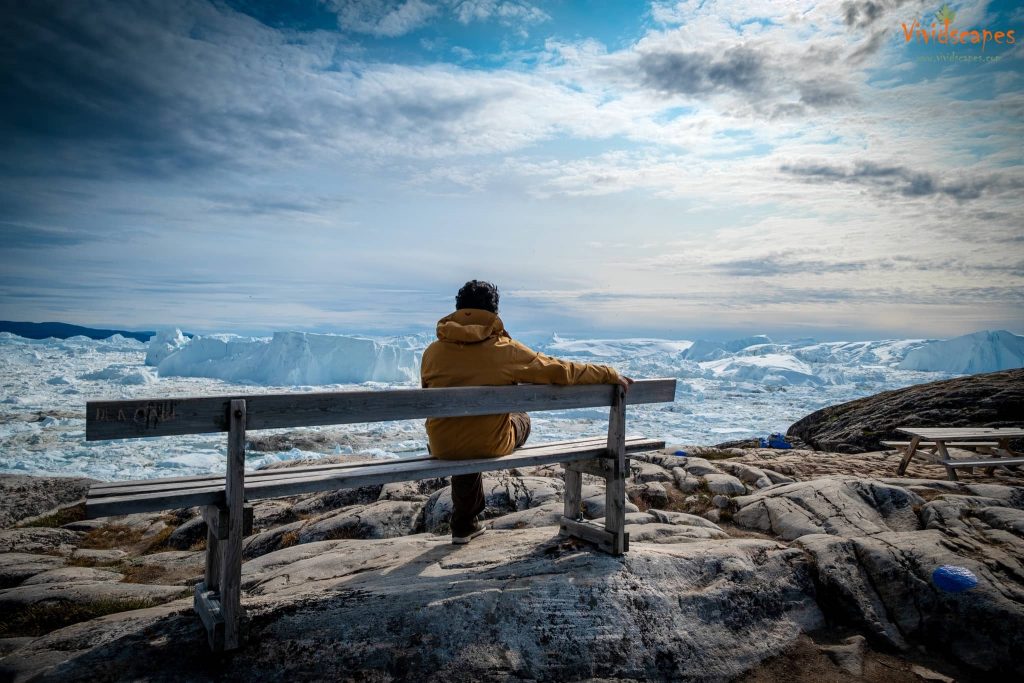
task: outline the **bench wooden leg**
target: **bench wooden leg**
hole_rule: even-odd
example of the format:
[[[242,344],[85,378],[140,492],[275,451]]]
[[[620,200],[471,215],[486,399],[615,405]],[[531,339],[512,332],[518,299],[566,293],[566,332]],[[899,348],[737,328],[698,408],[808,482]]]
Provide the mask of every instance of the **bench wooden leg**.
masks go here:
[[[948,463],[951,459],[945,446],[944,442],[936,440],[936,446],[939,454],[944,463]],[[948,464],[945,464],[948,480],[953,481],[958,481],[958,476],[954,467]]]
[[[203,516],[207,524],[207,544],[205,562],[205,579],[195,587],[194,598],[194,608],[206,628],[210,648],[214,651],[221,651],[224,647],[224,621],[221,611],[218,591],[220,582],[221,562],[221,547],[218,521],[220,510],[215,506],[207,506],[203,511]]]
[[[568,519],[576,521],[581,520],[582,486],[582,472],[576,469],[571,468],[572,463],[566,463],[564,471],[564,503],[563,516]]]
[[[564,512],[560,525],[560,533],[593,543],[606,552],[619,556],[628,550],[628,535],[625,531],[625,479],[628,468],[628,462],[625,457],[625,399],[622,387],[615,387],[616,394],[609,414],[608,456],[597,460],[565,463],[565,499]],[[605,519],[604,529],[582,520],[579,515],[581,498],[582,476],[584,472],[606,478]]]
[[[921,436],[913,436],[905,451],[897,470],[897,474],[901,476],[904,475],[908,465],[914,456],[914,455],[921,440]]]
[[[203,516],[207,524],[207,547],[205,580],[195,587],[194,607],[207,630],[210,647],[213,651],[232,650],[240,647],[242,612],[240,600],[240,584],[242,557],[242,543],[245,533],[252,529],[252,508],[244,503],[245,411],[245,400],[232,400],[230,410],[225,495],[225,503],[223,507],[213,505],[203,508]]]
[[[611,536],[612,549],[608,552],[617,555],[624,554],[628,549],[628,535],[625,531],[625,473],[626,467],[619,467],[616,462],[616,472],[610,475],[606,482],[606,504],[605,529]]]
[[[236,399],[230,403],[230,427],[228,441],[228,459],[226,477],[225,504],[228,514],[228,537],[222,546],[219,592],[225,625],[224,650],[237,649],[241,643],[240,631],[242,616],[240,588],[244,518],[244,473],[246,405],[244,400]]]

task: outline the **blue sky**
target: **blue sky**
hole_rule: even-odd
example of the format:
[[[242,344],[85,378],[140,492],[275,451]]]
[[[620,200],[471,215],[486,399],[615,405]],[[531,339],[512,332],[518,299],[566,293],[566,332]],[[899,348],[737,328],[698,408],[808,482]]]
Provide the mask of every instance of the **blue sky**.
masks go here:
[[[423,332],[451,308],[454,292],[467,278],[491,279],[503,292],[502,316],[513,333],[616,336],[731,337],[764,332],[781,337],[847,338],[949,336],[992,327],[1024,332],[1024,9],[1014,2],[951,2],[954,29],[1017,32],[1015,43],[950,46],[905,39],[901,24],[931,25],[941,3],[893,0],[678,2],[535,2],[492,0],[237,0],[226,2],[5,3],[0,72],[0,137],[0,318],[147,329],[175,324],[188,330],[260,333],[283,329],[378,333]]]

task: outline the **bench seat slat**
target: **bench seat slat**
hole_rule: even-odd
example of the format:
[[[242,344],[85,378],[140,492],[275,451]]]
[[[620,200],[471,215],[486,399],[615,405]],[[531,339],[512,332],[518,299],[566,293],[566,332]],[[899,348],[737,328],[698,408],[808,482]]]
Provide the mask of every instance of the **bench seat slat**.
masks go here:
[[[994,457],[996,458],[974,459],[958,459],[940,460],[939,464],[948,467],[958,468],[963,467],[989,467],[1012,466],[1018,466],[1024,464],[1024,458],[1010,458]]]
[[[215,474],[184,477],[162,478],[105,482],[94,484],[89,491],[90,496],[108,495],[119,492],[127,492],[138,487],[172,484],[192,484],[198,487],[207,483],[224,483],[224,476]],[[516,452],[559,446],[570,446],[586,443],[596,442],[605,443],[606,437],[596,437],[529,444],[520,448]],[[362,467],[381,462],[377,460],[344,463],[314,464],[301,467],[302,471],[307,472]],[[246,472],[246,480],[277,476],[283,471],[293,470],[296,468],[272,468]],[[431,456],[419,456],[411,458],[400,458],[402,462],[418,462],[434,460]],[[639,436],[632,436],[626,440],[644,440]]]
[[[412,480],[558,463],[598,457],[606,451],[606,444],[585,440],[576,445],[544,446],[519,450],[505,457],[466,460],[410,459],[350,468],[321,471],[283,470],[279,476],[246,481],[245,496],[249,501],[307,493]],[[196,486],[165,491],[139,491],[117,495],[88,496],[86,508],[88,518],[206,505],[220,505],[224,499],[223,483],[199,481]],[[637,439],[627,444],[627,452],[656,450],[664,447],[664,441]]]
[[[998,442],[992,441],[952,441],[947,443],[947,447],[999,447]],[[910,441],[881,441],[882,445],[895,447],[902,446],[909,446]],[[935,447],[935,441],[923,441],[919,442],[918,447]]]
[[[169,479],[155,479],[105,483],[93,485],[89,491],[88,497],[121,496],[135,493],[186,490],[190,488],[202,488],[214,485],[223,485],[225,480],[224,475],[200,475],[200,476]],[[258,470],[246,473],[246,481],[250,482],[292,477],[300,475],[305,476],[311,473],[361,468],[394,462],[410,463],[419,462],[433,462],[438,459],[428,456],[405,458],[388,461],[375,460],[350,463],[337,463],[286,468],[275,468],[264,470]],[[589,445],[604,445],[607,440],[603,437],[590,438],[531,445],[517,450],[507,458],[517,454],[529,453],[542,449],[568,448]],[[642,442],[646,444],[649,440],[636,436],[627,440],[627,445]]]

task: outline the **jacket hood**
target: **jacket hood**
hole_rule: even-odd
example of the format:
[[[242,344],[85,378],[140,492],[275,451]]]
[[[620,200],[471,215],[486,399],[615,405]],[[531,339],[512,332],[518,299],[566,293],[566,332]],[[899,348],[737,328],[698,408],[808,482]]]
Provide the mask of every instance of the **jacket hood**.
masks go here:
[[[476,343],[481,342],[491,337],[508,336],[501,320],[496,314],[480,309],[461,309],[439,320],[436,330],[438,339],[443,342],[466,343]]]

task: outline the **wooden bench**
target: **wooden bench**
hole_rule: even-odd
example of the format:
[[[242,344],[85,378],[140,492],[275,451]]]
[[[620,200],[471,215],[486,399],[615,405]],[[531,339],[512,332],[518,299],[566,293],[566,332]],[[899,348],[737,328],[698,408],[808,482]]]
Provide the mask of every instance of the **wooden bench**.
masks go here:
[[[94,484],[87,495],[86,514],[90,518],[200,506],[208,527],[204,581],[195,587],[194,607],[206,628],[212,650],[230,650],[240,647],[242,540],[251,529],[251,502],[262,499],[420,479],[560,463],[564,466],[565,495],[560,533],[593,543],[602,550],[616,555],[628,551],[628,535],[625,531],[625,479],[628,468],[627,453],[664,448],[664,442],[625,435],[625,405],[674,401],[676,379],[637,380],[626,394],[618,385],[466,387],[455,388],[103,401],[87,402],[86,440],[98,440],[227,432],[226,474]],[[314,465],[245,473],[246,431],[253,430],[400,420],[603,407],[610,407],[607,436],[528,445],[505,457],[450,461],[421,457],[372,463]],[[604,528],[581,519],[582,474],[587,473],[606,479],[606,512]]]
[[[897,470],[897,475],[904,475],[909,464],[922,446],[931,453],[925,457],[946,469],[948,479],[954,481],[958,479],[956,469],[963,468],[972,470],[976,467],[984,467],[987,475],[993,475],[995,467],[1011,468],[1024,464],[1024,456],[1010,449],[1010,439],[1024,438],[1024,428],[1014,427],[991,428],[987,427],[897,427],[896,431],[912,437],[903,449],[903,455]],[[947,447],[963,447],[974,447],[979,454],[987,454],[991,457],[981,459],[955,459],[950,456]],[[902,442],[881,442],[885,444],[902,444]]]
[[[999,446],[998,442],[992,441],[968,441],[968,442],[956,442],[954,447],[972,450],[984,454],[988,454]],[[903,453],[905,453],[910,445],[911,441],[892,441],[886,440],[881,442],[882,445]],[[938,447],[937,443],[930,441],[920,441],[916,448],[927,450],[933,454],[937,452]]]

